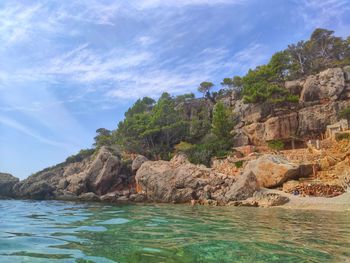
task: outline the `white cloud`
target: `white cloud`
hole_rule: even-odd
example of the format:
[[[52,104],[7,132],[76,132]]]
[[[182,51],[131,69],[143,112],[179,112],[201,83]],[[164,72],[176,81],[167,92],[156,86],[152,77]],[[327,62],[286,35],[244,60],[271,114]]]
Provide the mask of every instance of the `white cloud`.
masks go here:
[[[95,24],[102,25],[107,25],[114,26],[115,24],[114,20],[117,15],[121,9],[121,3],[112,2],[110,3],[105,3],[101,1],[93,0],[87,1],[73,1],[68,3],[62,1],[59,6],[59,10],[57,13],[57,17],[61,20],[73,20],[82,22]]]
[[[84,44],[66,53],[53,58],[48,65],[38,69],[36,71],[44,75],[54,75],[52,76],[61,75],[85,83],[119,79],[118,73],[124,69],[128,69],[130,70],[134,67],[139,66],[152,59],[152,54],[148,52],[130,52],[114,50],[99,53],[98,51],[88,48],[88,44]],[[125,72],[122,72],[121,77],[125,76]]]
[[[155,42],[155,38],[154,40],[151,36],[142,36],[138,38],[137,41],[137,42],[143,46],[147,46],[153,44]]]
[[[68,147],[70,146],[64,143],[60,142],[59,142],[45,138],[28,127],[14,120],[7,117],[3,116],[0,115],[0,123],[16,130],[33,138],[41,142],[42,143],[57,147],[69,148]]]
[[[29,36],[32,26],[31,22],[34,18],[39,10],[42,8],[39,4],[26,7],[22,5],[18,4],[12,5],[7,5],[2,9],[0,9],[0,39],[5,42],[12,43],[20,41],[24,39]]]
[[[234,69],[239,71],[242,73],[246,73],[249,69],[253,69],[259,65],[265,63],[269,56],[269,55],[266,51],[267,48],[263,45],[256,43],[252,43],[246,48],[238,52],[234,55],[232,60]]]
[[[242,4],[248,1],[246,0],[194,0],[165,0],[167,1],[161,0],[145,0],[143,1],[139,1],[136,5],[137,7],[141,9],[156,8],[164,7],[181,8],[186,6],[207,5],[231,4]]]
[[[312,30],[318,27],[329,28],[335,30],[337,34],[345,36],[349,35],[350,26],[349,24],[345,24],[342,16],[349,12],[350,8],[350,4],[348,0],[303,0],[297,2],[300,7],[298,12],[304,21],[306,26]]]

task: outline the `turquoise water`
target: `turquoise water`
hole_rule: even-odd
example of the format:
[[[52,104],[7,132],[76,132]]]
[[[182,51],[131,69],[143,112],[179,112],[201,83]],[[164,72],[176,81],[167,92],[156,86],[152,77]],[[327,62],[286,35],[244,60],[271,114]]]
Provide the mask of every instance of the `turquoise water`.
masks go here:
[[[51,201],[13,201],[0,201],[0,263],[15,262],[342,262],[350,262],[350,214],[343,212],[326,212],[294,211],[290,210],[229,207],[193,207],[182,205],[125,205],[119,206]]]

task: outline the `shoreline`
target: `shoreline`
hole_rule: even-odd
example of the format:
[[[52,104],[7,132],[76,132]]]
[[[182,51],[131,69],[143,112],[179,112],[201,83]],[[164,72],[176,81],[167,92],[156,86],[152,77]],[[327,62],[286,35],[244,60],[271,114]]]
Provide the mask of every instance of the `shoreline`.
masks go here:
[[[307,196],[305,197],[292,195],[279,190],[265,188],[260,190],[260,192],[265,193],[269,193],[278,194],[285,197],[289,198],[289,202],[282,205],[270,206],[259,206],[254,208],[272,209],[280,208],[291,210],[299,210],[322,211],[346,212],[350,212],[350,192],[346,192],[341,195],[334,197],[330,198],[322,197],[313,197]],[[191,206],[191,203],[180,203],[158,202],[144,202],[124,201],[120,201],[112,202],[100,200],[90,200],[68,199],[30,199],[12,198],[0,197],[0,201],[3,200],[11,200],[34,201],[59,201],[66,202],[89,203],[98,203],[110,205],[123,205],[127,204],[140,205],[150,205],[154,204],[159,205],[159,204],[170,205],[186,205]],[[217,205],[224,207],[236,207],[231,205]],[[213,206],[211,205],[207,205],[197,204],[194,206]],[[250,205],[245,207],[251,207]]]
[[[279,206],[273,206],[279,208],[289,209],[306,210],[315,210],[330,211],[345,212],[350,211],[350,191],[346,192],[338,196],[330,198],[322,197],[311,197],[309,196],[305,197],[292,195],[279,190],[271,190],[269,189],[265,192],[279,194],[282,196],[288,197],[290,200],[289,202],[283,205]]]

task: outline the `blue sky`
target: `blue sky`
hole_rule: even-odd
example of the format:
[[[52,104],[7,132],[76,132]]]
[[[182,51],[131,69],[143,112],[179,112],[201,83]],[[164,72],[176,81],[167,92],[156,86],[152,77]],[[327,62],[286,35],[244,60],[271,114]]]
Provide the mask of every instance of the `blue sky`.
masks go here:
[[[201,81],[213,81],[218,89],[220,81],[225,77],[244,74],[247,70],[267,61],[271,54],[299,40],[307,39],[315,27],[331,28],[340,36],[350,35],[350,0],[191,0],[147,0],[143,1],[63,0],[1,0],[0,6],[0,170],[23,178],[38,170],[62,161],[68,156],[91,146],[96,129],[102,127],[114,129],[128,107],[138,98],[144,96],[158,97],[165,90],[175,95],[187,92],[194,92]]]

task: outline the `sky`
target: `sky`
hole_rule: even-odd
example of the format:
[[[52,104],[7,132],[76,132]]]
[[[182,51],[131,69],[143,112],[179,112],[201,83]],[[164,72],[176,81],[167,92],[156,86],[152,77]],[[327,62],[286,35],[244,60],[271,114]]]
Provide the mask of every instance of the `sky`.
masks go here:
[[[308,38],[313,30],[318,27],[334,30],[336,35],[344,37],[350,35],[350,0],[165,0],[118,0],[19,0],[0,0],[0,171],[10,173],[22,179],[39,170],[61,162],[81,149],[91,147],[96,129],[100,128],[115,129],[127,110],[136,99],[145,96],[157,98],[164,90],[174,95],[195,92],[201,81],[212,81],[219,90],[221,79],[243,74],[249,69],[267,62],[273,53],[286,48],[290,44]]]

